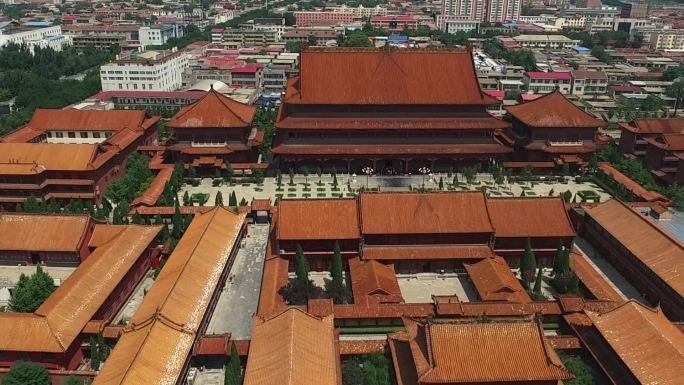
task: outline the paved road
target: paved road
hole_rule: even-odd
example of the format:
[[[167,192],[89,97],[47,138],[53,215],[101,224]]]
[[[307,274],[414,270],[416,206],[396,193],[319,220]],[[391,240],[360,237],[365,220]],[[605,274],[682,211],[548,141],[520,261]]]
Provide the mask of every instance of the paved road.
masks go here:
[[[588,242],[580,237],[575,237],[575,246],[586,258],[589,263],[608,283],[621,296],[625,299],[634,299],[641,300],[642,298],[638,291],[606,260],[602,258]]]
[[[252,319],[257,310],[265,253],[265,249],[270,225],[249,225],[248,231],[249,237],[245,238],[246,245],[239,250],[232,268],[228,282],[220,296],[214,313],[205,334],[218,334],[231,333],[233,338],[238,340],[249,339],[251,335]]]

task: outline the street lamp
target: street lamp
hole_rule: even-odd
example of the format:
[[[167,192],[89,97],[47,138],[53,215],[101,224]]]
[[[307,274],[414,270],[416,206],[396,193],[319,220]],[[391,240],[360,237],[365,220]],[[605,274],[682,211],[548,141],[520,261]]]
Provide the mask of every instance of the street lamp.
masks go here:
[[[418,169],[418,170],[422,175],[422,187],[424,190],[425,186],[425,175],[431,172],[431,170],[427,167],[424,166]]]
[[[362,171],[365,173],[367,177],[367,190],[369,187],[369,177],[374,171],[373,167],[367,166],[362,169]]]

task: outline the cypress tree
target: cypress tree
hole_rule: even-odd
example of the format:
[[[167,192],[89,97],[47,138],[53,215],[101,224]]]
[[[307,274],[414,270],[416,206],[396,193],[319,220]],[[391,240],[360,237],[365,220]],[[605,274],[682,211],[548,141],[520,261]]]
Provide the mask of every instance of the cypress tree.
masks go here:
[[[560,269],[560,273],[566,273],[570,272],[570,261],[571,253],[570,249],[565,249],[561,260]]]
[[[223,200],[221,191],[218,191],[215,198],[215,206],[223,206]]]
[[[296,249],[296,254],[295,267],[296,277],[301,283],[308,284],[309,282],[309,267],[308,262],[305,256],[301,245],[297,242]]]
[[[333,188],[335,188],[335,190],[338,186],[338,182],[336,173],[333,173],[333,177],[332,184]]]
[[[439,190],[443,190],[444,188],[443,176],[442,178],[441,175],[438,183]]]
[[[531,282],[534,279],[537,268],[535,256],[531,248],[531,240],[529,236],[525,243],[525,249],[523,258],[521,262],[521,275],[527,282]]]
[[[289,183],[290,185],[294,185],[294,172],[293,168],[290,168],[289,171]]]
[[[185,191],[183,195],[183,204],[184,206],[188,206],[192,205],[188,191]]]
[[[339,286],[339,287],[343,286],[342,269],[342,259],[340,247],[339,242],[335,240],[334,249],[334,255],[331,264],[330,271],[333,283]]]
[[[174,207],[174,213],[172,217],[172,237],[176,239],[179,239],[181,235],[183,223],[183,218],[182,218],[178,204],[176,203]]]
[[[231,349],[231,353],[229,361],[227,370],[227,374],[229,382],[226,382],[226,384],[231,384],[238,385],[242,383],[241,368],[240,359],[238,353],[237,348],[234,341],[232,341]]]
[[[90,353],[91,360],[90,365],[92,370],[99,370],[100,362],[99,350],[97,347],[97,342],[94,336],[91,336],[89,341]]]
[[[235,192],[236,191],[232,191],[229,197],[229,203],[228,205],[232,207],[236,207],[238,205],[237,198]]]
[[[559,242],[554,259],[553,272],[554,275],[558,274],[561,270],[562,258],[563,260],[564,254],[564,248],[561,240],[559,240]]]
[[[536,294],[540,294],[542,293],[541,288],[542,290],[542,270],[541,266],[538,270],[537,276],[535,282],[533,289],[533,292]]]
[[[135,224],[139,225],[143,224],[143,219],[136,211],[132,217],[132,223]]]
[[[277,170],[277,175],[276,177],[277,185],[279,188],[282,184],[282,174],[280,170]]]
[[[579,281],[577,276],[573,274],[569,280],[568,283],[567,288],[567,292],[575,294],[579,294]]]
[[[25,199],[24,204],[24,211],[28,213],[36,213],[40,211],[40,207],[39,203],[36,198],[32,195],[31,195]]]

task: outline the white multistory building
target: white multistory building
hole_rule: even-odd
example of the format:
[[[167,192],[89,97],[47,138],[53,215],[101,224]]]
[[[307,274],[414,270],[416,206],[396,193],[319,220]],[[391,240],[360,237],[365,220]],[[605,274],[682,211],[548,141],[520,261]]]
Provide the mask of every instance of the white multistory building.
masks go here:
[[[377,5],[374,7],[364,7],[362,4],[357,7],[350,7],[346,5],[342,5],[340,6],[327,8],[328,11],[338,13],[352,13],[355,18],[366,18],[374,16],[386,16],[388,12],[387,8],[379,5]]]
[[[29,22],[21,24],[15,21],[9,21],[7,22],[0,22],[0,47],[10,44],[24,45],[28,47],[31,52],[37,47],[46,48],[51,48],[56,51],[60,51],[65,45],[71,45],[71,37],[62,34],[62,30],[60,25],[54,25],[48,22]]]
[[[523,0],[442,0],[441,15],[445,17],[445,20],[454,20],[454,17],[464,20],[487,22],[499,22],[507,20],[517,20],[520,18]]]
[[[153,51],[135,52],[117,56],[117,59],[101,67],[100,74],[103,91],[127,90],[132,91],[174,91],[182,87],[182,75],[189,65],[189,55],[175,49],[168,51]]]

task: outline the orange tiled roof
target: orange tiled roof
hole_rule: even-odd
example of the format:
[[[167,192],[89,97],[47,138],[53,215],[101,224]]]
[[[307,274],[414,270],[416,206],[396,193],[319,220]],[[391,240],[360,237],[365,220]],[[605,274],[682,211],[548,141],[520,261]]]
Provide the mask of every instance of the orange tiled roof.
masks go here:
[[[365,155],[388,154],[400,155],[449,154],[494,154],[514,152],[515,151],[511,148],[499,143],[492,143],[488,144],[464,144],[454,145],[426,144],[414,145],[408,144],[398,145],[376,144],[324,145],[311,144],[307,145],[300,145],[282,144],[278,145],[273,148],[273,153],[278,154],[306,154],[329,155]]]
[[[212,89],[204,96],[196,102],[180,109],[178,113],[166,124],[167,127],[174,128],[239,128],[250,127],[256,110],[255,106],[240,103],[227,97]]]
[[[464,192],[455,194],[451,193],[364,193],[360,195],[361,225],[363,234],[414,234],[437,233],[489,233],[493,232],[486,206],[485,194],[478,192]]]
[[[276,123],[276,128],[289,129],[381,129],[406,130],[427,129],[471,129],[478,130],[485,129],[489,130],[510,128],[509,123],[489,115],[483,114],[478,117],[453,117],[449,118],[437,117],[414,118],[410,117],[403,118],[357,117],[328,117],[324,119],[309,117],[285,116]]]
[[[620,124],[621,127],[629,131],[641,134],[652,134],[675,133],[684,133],[684,118],[672,118],[670,119],[636,119],[629,124]]]
[[[649,202],[660,200],[666,200],[666,198],[657,192],[647,190],[627,176],[616,169],[609,163],[604,162],[599,164],[598,168],[605,173],[613,177],[615,181],[625,186],[630,191],[637,196]]]
[[[584,256],[576,252],[573,252],[570,260],[570,267],[587,289],[598,299],[622,302],[623,298],[608,283],[589,263]]]
[[[134,199],[131,206],[145,205],[146,206],[154,206],[159,198],[170,179],[174,171],[172,167],[167,167],[161,169],[155,177],[149,187],[144,191],[142,195]]]
[[[244,375],[244,385],[296,385],[314,382],[320,385],[339,385],[340,373],[339,360],[332,316],[322,318],[316,317],[296,308],[291,308],[268,319],[255,317],[247,364]]]
[[[571,374],[566,371],[558,357],[545,339],[540,324],[530,321],[479,323],[470,323],[442,322],[426,323],[405,319],[406,336],[419,384],[439,384],[541,381],[555,381],[572,378]],[[397,339],[391,335],[390,342]]]
[[[278,216],[277,239],[282,240],[324,239],[333,240],[356,239],[360,238],[357,208],[357,201],[353,199],[286,199],[280,201],[278,207]]]
[[[226,335],[203,335],[194,343],[193,350],[193,356],[198,355],[218,355],[229,356],[231,353],[231,339],[230,333]]]
[[[633,300],[602,314],[586,311],[587,315],[608,344],[615,352],[641,384],[680,384],[684,376],[684,334],[670,321],[666,317],[659,308],[651,309]]]
[[[220,277],[244,224],[245,216],[222,207],[217,207],[206,213],[197,215],[193,220],[147,294],[95,380],[94,385],[150,384],[155,385],[176,383],[191,350],[202,321],[219,282]]]
[[[573,237],[575,232],[571,223],[563,200],[559,197],[545,198],[487,198],[487,208],[497,237]]]
[[[364,245],[362,253],[364,260],[427,260],[450,259],[476,259],[489,257],[493,257],[494,253],[489,245],[475,245],[407,245],[385,246],[378,246]]]
[[[513,274],[505,260],[501,257],[497,256],[492,258],[486,258],[474,264],[463,264],[480,297],[484,301],[507,301],[512,302],[525,303],[531,300],[518,280]]]
[[[643,264],[650,269],[676,292],[681,296],[684,296],[684,246],[669,233],[661,229],[649,220],[619,201],[613,199],[595,206],[586,208],[586,214],[613,236]]]
[[[83,241],[90,222],[90,217],[86,215],[52,215],[30,214],[16,214],[2,213],[0,217],[0,250],[7,251],[44,251],[77,252]]]
[[[84,171],[93,169],[92,163],[96,158],[98,146],[93,144],[65,144],[43,143],[0,143],[0,174],[29,175],[38,174],[46,170],[69,171]]]
[[[303,49],[300,58],[300,76],[297,80],[290,82],[284,97],[284,104],[344,104],[348,105],[369,104],[396,104],[401,105],[420,104],[475,105],[496,104],[496,100],[482,92],[478,84],[470,50],[460,49],[400,49],[388,48],[382,49],[339,48],[335,49]]]
[[[121,281],[138,259],[145,251],[159,233],[161,226],[147,226],[129,225],[118,236],[95,249],[89,256],[33,314],[0,313],[0,351],[45,352],[57,353],[65,352]]]
[[[376,261],[362,261],[358,258],[349,259],[349,264],[354,302],[359,303],[377,302],[382,303],[399,303],[404,302],[398,283],[393,265],[386,265]]]
[[[513,106],[506,107],[507,112],[526,125],[534,127],[555,127],[559,128],[576,127],[596,128],[605,126],[606,123],[595,118],[571,102],[563,95],[558,90],[548,94],[529,102]]]

